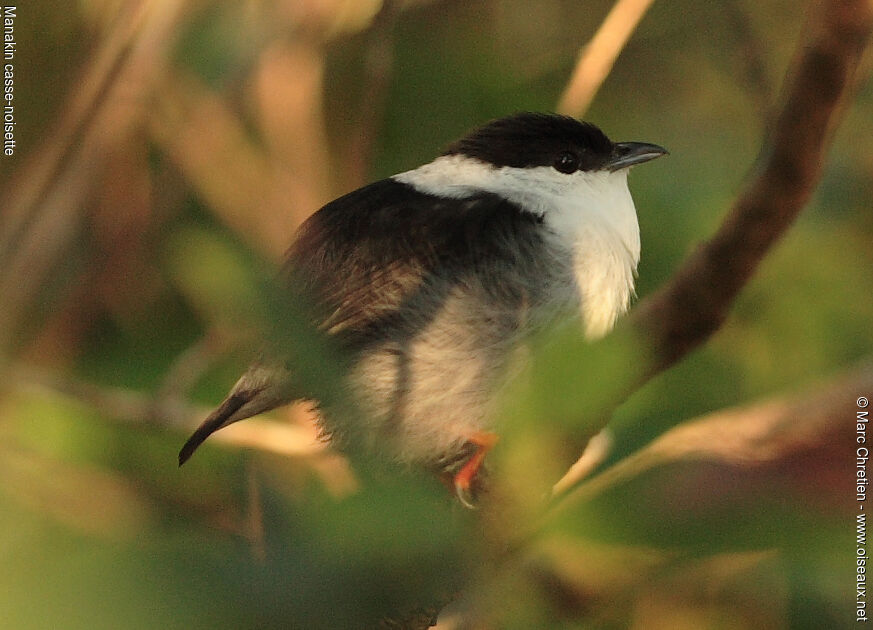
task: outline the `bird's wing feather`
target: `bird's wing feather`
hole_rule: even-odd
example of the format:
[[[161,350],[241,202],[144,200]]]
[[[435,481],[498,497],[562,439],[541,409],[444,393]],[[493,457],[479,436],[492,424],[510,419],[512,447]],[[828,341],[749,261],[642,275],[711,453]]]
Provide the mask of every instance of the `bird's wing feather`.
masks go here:
[[[423,316],[421,302],[411,309],[413,300],[436,300],[441,292],[465,282],[485,291],[495,304],[529,299],[528,293],[543,276],[537,268],[543,264],[544,229],[541,218],[494,194],[481,193],[462,198],[446,198],[423,193],[401,182],[387,179],[359,189],[326,205],[304,223],[289,254],[284,272],[287,282],[316,302],[318,326],[350,348],[378,340],[378,336],[410,326],[409,315]]]

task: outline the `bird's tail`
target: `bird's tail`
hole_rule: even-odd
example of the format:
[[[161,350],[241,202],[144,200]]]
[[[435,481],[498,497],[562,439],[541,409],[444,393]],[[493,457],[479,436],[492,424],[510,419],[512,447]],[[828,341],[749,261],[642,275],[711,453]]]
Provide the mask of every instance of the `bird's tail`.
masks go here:
[[[230,424],[289,403],[300,397],[291,393],[287,372],[282,369],[278,369],[259,364],[255,364],[241,377],[224,400],[202,423],[189,438],[180,451],[178,457],[180,466],[186,462],[203,442],[214,432]]]

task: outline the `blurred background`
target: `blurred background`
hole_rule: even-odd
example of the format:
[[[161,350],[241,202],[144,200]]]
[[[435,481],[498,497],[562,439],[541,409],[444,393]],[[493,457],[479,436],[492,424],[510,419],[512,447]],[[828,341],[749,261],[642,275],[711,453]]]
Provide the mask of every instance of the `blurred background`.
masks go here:
[[[484,519],[456,507],[433,479],[357,470],[319,441],[306,408],[292,408],[221,431],[181,470],[175,456],[188,433],[222,397],[257,349],[258,331],[270,314],[261,295],[300,222],[325,202],[364,183],[428,162],[453,139],[488,119],[521,110],[554,111],[580,55],[613,4],[609,1],[537,0],[248,0],[240,2],[80,0],[70,4],[33,0],[17,8],[16,153],[0,164],[0,628],[355,628],[448,602],[439,627],[838,628],[853,618],[854,463],[853,410],[830,443],[815,439],[755,462],[700,458],[650,463],[578,499],[511,557],[494,563],[493,544],[516,536],[511,517]],[[585,114],[613,139],[661,143],[672,154],[630,175],[644,242],[637,293],[643,298],[667,279],[686,254],[717,227],[757,156],[805,18],[796,1],[675,0],[651,5]],[[796,406],[825,383],[848,383],[870,354],[873,325],[873,86],[866,82],[847,112],[815,199],[744,291],[727,323],[707,346],[646,386],[620,408],[611,426],[614,446],[600,468],[620,465],[670,430],[701,415],[777,397]],[[623,364],[612,360],[599,377],[613,379]],[[840,403],[851,406],[862,392],[848,388]]]

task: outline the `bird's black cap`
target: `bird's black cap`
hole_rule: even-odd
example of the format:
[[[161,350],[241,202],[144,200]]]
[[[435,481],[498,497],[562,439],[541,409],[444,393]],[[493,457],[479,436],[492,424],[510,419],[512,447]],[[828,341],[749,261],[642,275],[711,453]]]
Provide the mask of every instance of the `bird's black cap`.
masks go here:
[[[449,146],[443,155],[463,155],[500,167],[508,166],[520,168],[551,166],[562,172],[610,170],[642,162],[667,153],[662,147],[641,143],[614,143],[595,125],[565,115],[524,112],[488,122]]]
[[[488,122],[449,146],[444,155],[462,155],[478,159],[498,167],[507,166],[520,168],[553,165],[556,159],[564,153],[572,153],[579,158],[578,170],[597,170],[603,167],[612,154],[614,145],[606,135],[595,125],[563,115],[525,112]]]

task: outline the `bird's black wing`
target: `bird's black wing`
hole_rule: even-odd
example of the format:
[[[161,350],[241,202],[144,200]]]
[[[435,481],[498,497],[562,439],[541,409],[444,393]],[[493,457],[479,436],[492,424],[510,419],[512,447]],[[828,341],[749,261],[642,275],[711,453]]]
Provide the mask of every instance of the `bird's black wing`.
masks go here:
[[[481,193],[462,198],[449,198],[423,193],[405,184],[389,178],[361,188],[326,205],[304,222],[288,255],[284,273],[287,281],[317,305],[317,325],[347,349],[353,351],[392,336],[411,335],[433,317],[450,291],[470,286],[494,302],[495,308],[537,299],[530,294],[542,289],[542,281],[547,273],[543,252],[546,235],[542,219],[497,195]]]

